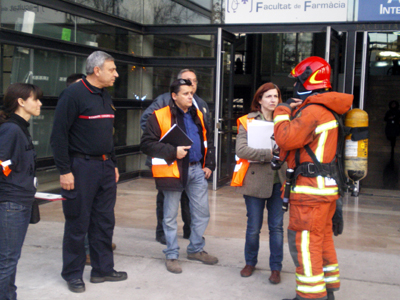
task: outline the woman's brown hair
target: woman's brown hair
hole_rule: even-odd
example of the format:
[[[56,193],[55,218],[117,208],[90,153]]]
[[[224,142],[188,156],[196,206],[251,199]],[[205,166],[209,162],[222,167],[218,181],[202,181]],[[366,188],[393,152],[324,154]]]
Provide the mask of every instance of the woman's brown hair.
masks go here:
[[[21,98],[25,100],[32,96],[36,99],[42,98],[43,94],[42,90],[37,86],[32,84],[20,83],[14,83],[9,86],[5,92],[3,100],[3,105],[0,111],[0,125],[8,120],[12,113],[15,113],[19,106],[18,99]]]
[[[269,82],[260,86],[256,92],[253,98],[253,100],[251,106],[251,112],[261,111],[261,106],[259,102],[261,99],[264,93],[270,90],[275,89],[276,89],[278,93],[279,103],[282,103],[282,98],[280,88],[279,90],[278,86],[271,82]]]

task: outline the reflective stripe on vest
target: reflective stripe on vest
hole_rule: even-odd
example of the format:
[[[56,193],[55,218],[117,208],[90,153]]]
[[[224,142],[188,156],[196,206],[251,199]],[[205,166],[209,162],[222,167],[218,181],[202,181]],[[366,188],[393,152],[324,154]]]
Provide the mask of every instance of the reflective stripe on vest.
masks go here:
[[[241,186],[243,185],[243,181],[249,167],[250,163],[245,159],[240,158],[236,156],[236,161],[237,161],[232,178],[231,185],[232,186]],[[253,118],[248,119],[247,115],[246,115],[237,119],[237,129],[239,134],[239,128],[241,124],[245,129],[247,132],[247,123],[255,119]]]
[[[0,161],[0,165],[1,165],[3,170],[3,174],[7,177],[11,172],[11,168],[10,170],[9,165],[13,164],[12,163],[11,160],[6,160],[8,161]]]
[[[164,159],[158,158],[152,158],[152,169],[153,177],[165,177],[180,178],[180,173],[176,159],[170,166]],[[166,134],[171,127],[171,119],[172,117],[170,108],[171,107],[167,106],[154,112],[161,131],[160,139]],[[204,168],[206,158],[207,148],[207,143],[206,130],[204,124],[203,118],[203,114],[197,108],[197,114],[201,122],[203,130],[203,136],[205,152],[204,155],[204,162],[203,166]]]

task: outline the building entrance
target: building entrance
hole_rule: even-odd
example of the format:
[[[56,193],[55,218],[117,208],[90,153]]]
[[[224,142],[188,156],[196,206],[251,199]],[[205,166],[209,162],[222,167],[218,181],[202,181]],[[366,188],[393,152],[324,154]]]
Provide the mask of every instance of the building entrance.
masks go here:
[[[288,76],[292,69],[302,60],[310,56],[320,56],[329,61],[332,67],[332,76],[331,80],[334,90],[343,92],[346,39],[346,33],[339,33],[330,28],[324,32],[267,33],[249,34],[237,34],[237,38],[234,44],[234,59],[230,60],[233,64],[230,69],[233,73],[233,96],[229,105],[224,106],[232,109],[224,109],[222,116],[224,133],[229,133],[228,138],[224,139],[225,143],[224,148],[219,150],[219,157],[224,163],[224,173],[232,176],[235,161],[236,119],[250,112],[250,107],[255,93],[259,86],[267,82],[273,82],[280,88],[284,101],[292,97],[294,80]],[[222,57],[226,57],[230,53],[226,49]],[[231,80],[227,75],[223,80],[227,83]],[[217,123],[217,128],[222,125]],[[225,97],[226,102],[229,97]]]
[[[399,173],[400,167],[400,113],[397,106],[400,102],[400,35],[396,32],[368,32],[368,38],[366,80],[365,87],[364,108],[369,115],[369,126],[370,130],[369,149],[369,166],[368,175],[362,182],[362,187],[381,189],[387,189],[396,190],[400,189]]]

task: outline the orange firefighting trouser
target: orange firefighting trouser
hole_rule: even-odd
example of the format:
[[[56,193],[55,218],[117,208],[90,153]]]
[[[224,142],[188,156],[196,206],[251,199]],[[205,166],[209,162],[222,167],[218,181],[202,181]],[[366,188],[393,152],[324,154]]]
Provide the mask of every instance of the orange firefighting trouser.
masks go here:
[[[309,206],[305,205],[291,204],[290,209],[290,218],[288,230],[288,239],[291,256],[296,266],[296,291],[298,299],[320,299],[322,300],[327,298],[327,291],[332,292],[340,289],[339,270],[338,263],[333,241],[332,222],[332,218],[336,209],[336,201],[332,202],[324,202]]]

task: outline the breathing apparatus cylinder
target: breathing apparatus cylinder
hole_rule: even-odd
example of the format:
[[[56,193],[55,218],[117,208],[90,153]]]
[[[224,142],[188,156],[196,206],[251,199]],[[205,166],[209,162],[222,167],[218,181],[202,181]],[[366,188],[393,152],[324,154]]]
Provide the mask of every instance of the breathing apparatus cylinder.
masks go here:
[[[346,177],[355,182],[361,180],[366,177],[368,168],[368,135],[366,138],[360,137],[364,139],[357,138],[357,137],[354,131],[345,137],[345,171]],[[351,110],[346,114],[345,121],[345,126],[352,128],[354,130],[355,128],[359,129],[368,128],[368,114],[364,111],[360,109],[356,108]],[[359,192],[354,190],[353,195],[357,196]]]

